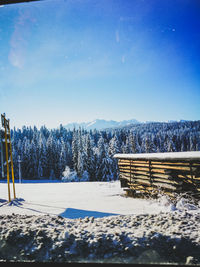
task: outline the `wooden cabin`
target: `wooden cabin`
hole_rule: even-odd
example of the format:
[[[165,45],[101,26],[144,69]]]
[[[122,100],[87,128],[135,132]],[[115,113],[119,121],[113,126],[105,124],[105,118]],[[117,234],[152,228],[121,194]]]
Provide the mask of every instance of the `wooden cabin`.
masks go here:
[[[178,152],[156,153],[128,154],[115,154],[114,158],[118,159],[119,174],[119,178],[121,182],[121,187],[123,187],[125,191],[133,196],[146,195],[156,196],[160,193],[165,193],[172,197],[177,193],[187,193],[199,198],[200,196],[200,151],[191,151],[189,152]]]

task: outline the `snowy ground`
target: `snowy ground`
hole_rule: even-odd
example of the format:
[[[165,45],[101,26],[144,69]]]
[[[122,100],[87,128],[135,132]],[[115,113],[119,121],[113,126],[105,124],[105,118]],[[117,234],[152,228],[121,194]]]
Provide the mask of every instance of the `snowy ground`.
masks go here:
[[[119,181],[114,182],[98,182],[50,183],[15,183],[16,191],[16,196],[20,200],[13,205],[6,205],[4,201],[8,199],[7,184],[2,182],[0,185],[0,214],[10,214],[14,213],[18,214],[39,215],[45,214],[54,215],[60,215],[66,218],[82,218],[87,216],[102,217],[110,215],[144,214],[145,213],[156,213],[169,211],[170,206],[161,205],[160,203],[139,199],[128,198],[124,197],[124,192],[120,185]]]
[[[124,197],[124,193],[118,182],[105,182],[57,183],[16,183],[17,200],[8,205],[7,201],[7,184],[0,182],[0,259],[4,261],[32,261],[41,262],[45,261],[56,262],[86,262],[121,263],[151,263],[200,264],[200,211],[198,203],[194,205],[181,198],[175,205],[162,198],[158,201],[130,198]]]

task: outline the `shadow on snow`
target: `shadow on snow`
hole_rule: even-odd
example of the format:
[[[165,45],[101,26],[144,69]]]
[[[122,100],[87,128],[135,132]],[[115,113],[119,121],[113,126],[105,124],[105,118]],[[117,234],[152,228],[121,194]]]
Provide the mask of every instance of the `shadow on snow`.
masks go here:
[[[4,199],[0,199],[0,207],[4,205],[13,206],[15,206],[19,208],[25,209],[39,213],[46,214],[50,214],[60,216],[64,218],[73,219],[89,217],[100,218],[104,217],[120,215],[121,214],[103,212],[93,211],[80,209],[70,208],[66,208],[65,211],[59,214],[55,214],[48,212],[42,211],[28,207],[24,207],[23,203],[25,203],[25,200],[22,198],[17,198],[9,202]],[[33,203],[29,203],[29,204],[39,206],[43,206],[56,208],[53,206],[45,205]],[[58,208],[62,208],[60,207],[55,207]]]
[[[71,208],[67,208],[64,212],[59,214],[59,216],[61,216],[65,218],[71,219],[82,218],[89,217],[100,218],[110,216],[120,215],[119,214],[111,213],[107,213],[103,212],[93,211],[78,209]]]

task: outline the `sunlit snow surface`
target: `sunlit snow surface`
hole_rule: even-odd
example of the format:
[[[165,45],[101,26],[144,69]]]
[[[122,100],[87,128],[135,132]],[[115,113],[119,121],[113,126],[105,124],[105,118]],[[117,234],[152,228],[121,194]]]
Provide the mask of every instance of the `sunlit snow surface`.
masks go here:
[[[36,182],[38,183],[15,183],[16,191],[16,195],[18,200],[10,205],[4,201],[8,199],[7,183],[0,183],[0,214],[10,214],[14,213],[19,214],[31,214],[39,215],[41,214],[60,215],[67,218],[82,218],[87,216],[102,217],[112,215],[144,214],[148,213],[153,214],[161,212],[166,212],[171,210],[171,206],[166,204],[165,202],[161,203],[154,201],[150,201],[142,199],[137,199],[125,197],[124,191],[120,186],[119,180],[114,182],[97,182],[47,183]],[[12,190],[12,183],[11,186],[11,194],[13,197]]]
[[[116,215],[145,214],[157,214],[161,212],[172,212],[175,210],[187,209],[191,212],[199,213],[199,208],[186,205],[182,199],[177,203],[176,208],[164,198],[157,200],[148,200],[136,198],[126,197],[124,191],[120,186],[120,181],[110,182],[75,182],[67,183],[61,182],[49,183],[40,181],[34,182],[15,184],[17,200],[9,204],[6,202],[8,198],[7,183],[0,183],[0,214],[20,214],[41,215],[45,214],[54,215],[59,215],[63,217],[71,219],[89,217],[93,216],[94,218]],[[11,194],[13,197],[12,187],[11,183]]]

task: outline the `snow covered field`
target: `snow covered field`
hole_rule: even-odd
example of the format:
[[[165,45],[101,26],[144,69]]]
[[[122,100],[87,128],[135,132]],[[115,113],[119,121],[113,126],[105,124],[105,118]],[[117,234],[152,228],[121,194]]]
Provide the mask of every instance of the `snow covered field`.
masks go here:
[[[134,263],[175,263],[200,264],[200,210],[198,205],[189,204],[184,199],[180,199],[177,204],[173,205],[164,198],[158,201],[130,198],[124,197],[124,192],[120,187],[120,182],[91,182],[69,183],[16,183],[17,200],[7,204],[7,183],[0,183],[0,260],[19,261],[81,262]]]
[[[19,200],[11,205],[5,203],[4,201],[8,199],[7,184],[2,182],[0,185],[0,199],[1,205],[0,210],[0,214],[10,214],[14,213],[18,214],[37,215],[47,214],[52,215],[59,215],[68,218],[82,218],[87,216],[102,217],[110,215],[122,215],[133,214],[156,213],[169,211],[170,206],[165,206],[155,202],[140,199],[126,198],[123,190],[120,186],[119,181],[111,182],[89,182],[57,183],[42,183],[38,181],[33,183],[15,183],[16,191],[16,195]],[[11,196],[13,196],[12,191],[12,183],[11,186]]]

